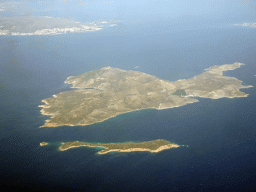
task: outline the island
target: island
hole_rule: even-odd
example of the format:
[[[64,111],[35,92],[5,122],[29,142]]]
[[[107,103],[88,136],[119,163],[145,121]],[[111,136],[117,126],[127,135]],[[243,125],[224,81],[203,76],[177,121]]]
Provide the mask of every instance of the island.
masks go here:
[[[106,20],[98,20],[93,22],[87,23],[83,23],[79,22],[69,19],[54,17],[44,16],[40,17],[30,16],[26,16],[22,17],[10,17],[0,18],[0,35],[22,36],[33,35],[55,35],[69,33],[80,33],[98,31],[103,29],[107,27],[112,27],[117,25],[121,21],[111,20],[112,19]]]
[[[45,142],[41,142],[40,145],[41,146],[45,146],[49,144]]]
[[[224,76],[222,72],[238,68],[245,64],[237,62],[233,64],[216,65],[207,69],[202,73],[191,78],[178,80],[174,82],[170,82],[166,80],[162,80],[152,75],[137,71],[130,71],[109,67],[105,67],[101,69],[87,72],[81,75],[68,77],[64,83],[70,84],[74,90],[66,91],[53,95],[53,97],[42,100],[44,104],[39,106],[41,108],[41,114],[50,116],[41,127],[76,126],[83,126],[101,122],[121,114],[144,109],[155,109],[160,110],[183,106],[187,104],[198,102],[197,97],[207,98],[211,99],[228,98],[247,97],[247,94],[239,90],[242,89],[252,87],[251,85],[243,85],[241,81],[233,77]]]
[[[84,142],[74,141],[76,142],[71,142],[61,143],[61,145],[59,148],[60,151],[64,151],[69,149],[72,148],[84,146],[89,147],[98,147],[103,149],[96,154],[105,154],[111,152],[128,152],[143,151],[147,151],[152,153],[156,153],[165,150],[173,148],[177,148],[185,145],[178,145],[165,140],[159,140],[161,139],[157,140],[147,141],[141,142],[137,142],[113,143],[98,143],[96,144]]]

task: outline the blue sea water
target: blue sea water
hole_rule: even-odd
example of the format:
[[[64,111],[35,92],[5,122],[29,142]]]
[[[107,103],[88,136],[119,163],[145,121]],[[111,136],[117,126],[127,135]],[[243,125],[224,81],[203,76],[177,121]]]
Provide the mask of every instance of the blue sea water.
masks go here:
[[[52,191],[56,190],[77,191],[203,191],[209,190],[228,191],[255,188],[256,135],[255,124],[256,90],[255,76],[256,46],[255,29],[238,26],[231,24],[185,26],[174,24],[152,22],[139,25],[123,23],[118,27],[92,33],[57,35],[59,36],[0,37],[0,109],[0,115],[1,183],[12,186]],[[41,115],[38,105],[42,104],[41,100],[63,91],[71,89],[63,83],[67,77],[108,66],[116,67],[128,70],[138,70],[171,81],[193,77],[212,65],[230,64],[235,62],[241,62],[246,64],[240,68],[223,74],[238,78],[245,84],[255,87],[242,90],[250,95],[246,98],[222,99],[215,100],[199,98],[199,102],[177,108],[162,110],[142,110],[120,115],[103,122],[87,126],[48,128],[38,129],[48,117]],[[82,147],[62,152],[58,151],[59,143],[69,141],[108,142],[147,141],[156,139],[164,139],[182,145],[190,146],[167,150],[154,154],[146,152],[122,153],[114,153],[103,155],[96,154],[99,149]],[[40,147],[39,142],[50,142],[48,146]]]

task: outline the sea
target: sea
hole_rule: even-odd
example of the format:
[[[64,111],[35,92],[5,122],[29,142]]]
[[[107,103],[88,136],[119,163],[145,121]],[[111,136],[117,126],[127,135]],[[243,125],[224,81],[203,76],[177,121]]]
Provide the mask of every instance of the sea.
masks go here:
[[[256,189],[256,167],[256,75],[256,28],[239,26],[234,23],[195,23],[185,24],[152,21],[139,23],[122,22],[115,27],[110,27],[97,32],[77,33],[48,36],[0,36],[0,174],[0,185],[15,189],[25,189],[29,191],[214,191],[239,191]],[[87,126],[66,126],[54,128],[38,128],[50,117],[41,115],[40,110],[41,101],[63,91],[72,90],[69,85],[64,84],[66,78],[108,66],[144,72],[166,80],[173,81],[190,78],[201,73],[206,69],[214,65],[230,64],[240,62],[246,64],[232,71],[225,71],[224,75],[235,77],[247,85],[252,85],[252,88],[242,89],[249,97],[213,99],[198,98],[199,102],[175,108],[162,110],[146,109],[123,114],[100,123]],[[82,147],[60,152],[58,148],[61,142],[80,141],[110,143],[108,142],[148,141],[162,139],[181,145],[189,145],[156,153],[143,152],[121,153],[115,152],[102,155],[96,153],[101,149]],[[49,142],[48,146],[40,147],[39,142]]]

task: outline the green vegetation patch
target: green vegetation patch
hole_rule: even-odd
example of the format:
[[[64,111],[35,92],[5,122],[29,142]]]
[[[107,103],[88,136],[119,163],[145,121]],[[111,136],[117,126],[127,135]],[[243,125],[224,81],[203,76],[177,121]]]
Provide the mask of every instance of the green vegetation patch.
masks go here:
[[[184,89],[178,89],[172,94],[174,95],[182,97],[180,96],[186,96],[186,93]]]

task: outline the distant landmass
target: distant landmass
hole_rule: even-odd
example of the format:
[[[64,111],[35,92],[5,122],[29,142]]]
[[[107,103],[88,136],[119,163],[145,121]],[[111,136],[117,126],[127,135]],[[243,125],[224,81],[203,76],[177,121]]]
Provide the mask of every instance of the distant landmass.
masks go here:
[[[256,27],[256,23],[244,23],[242,24],[236,24],[239,25],[250,27]]]
[[[143,151],[147,151],[152,153],[156,153],[167,149],[176,148],[180,147],[182,145],[178,145],[165,140],[152,140],[154,141],[135,142],[137,143],[132,142],[118,143],[98,143],[96,144],[84,142],[78,142],[80,141],[62,143],[60,147],[59,148],[60,151],[64,151],[69,149],[72,148],[84,146],[89,147],[98,147],[103,148],[102,150],[97,153],[100,154],[105,154],[111,152],[126,152]]]
[[[45,17],[36,17],[29,16],[25,17],[12,17],[0,18],[0,35],[55,35],[67,33],[79,33],[96,31],[101,30],[107,26],[115,26],[120,21],[112,20],[98,20],[94,22],[88,23],[82,23],[67,19],[62,18],[43,16]]]
[[[75,126],[78,125],[82,126],[104,121],[117,115],[137,110],[146,109],[155,109],[159,110],[181,106],[199,101],[195,97],[200,97],[213,99],[243,97],[247,97],[248,94],[240,91],[239,89],[253,87],[250,85],[242,85],[243,82],[233,77],[223,76],[223,71],[233,70],[240,67],[244,63],[233,63],[235,64],[216,65],[209,68],[204,72],[189,79],[184,79],[173,82],[159,79],[157,77],[137,71],[128,71],[116,68],[108,67],[93,71],[87,72],[81,75],[68,77],[65,83],[73,86],[76,90],[62,92],[50,98],[41,101],[45,104],[40,106],[42,115],[47,115],[51,117],[41,127]]]

